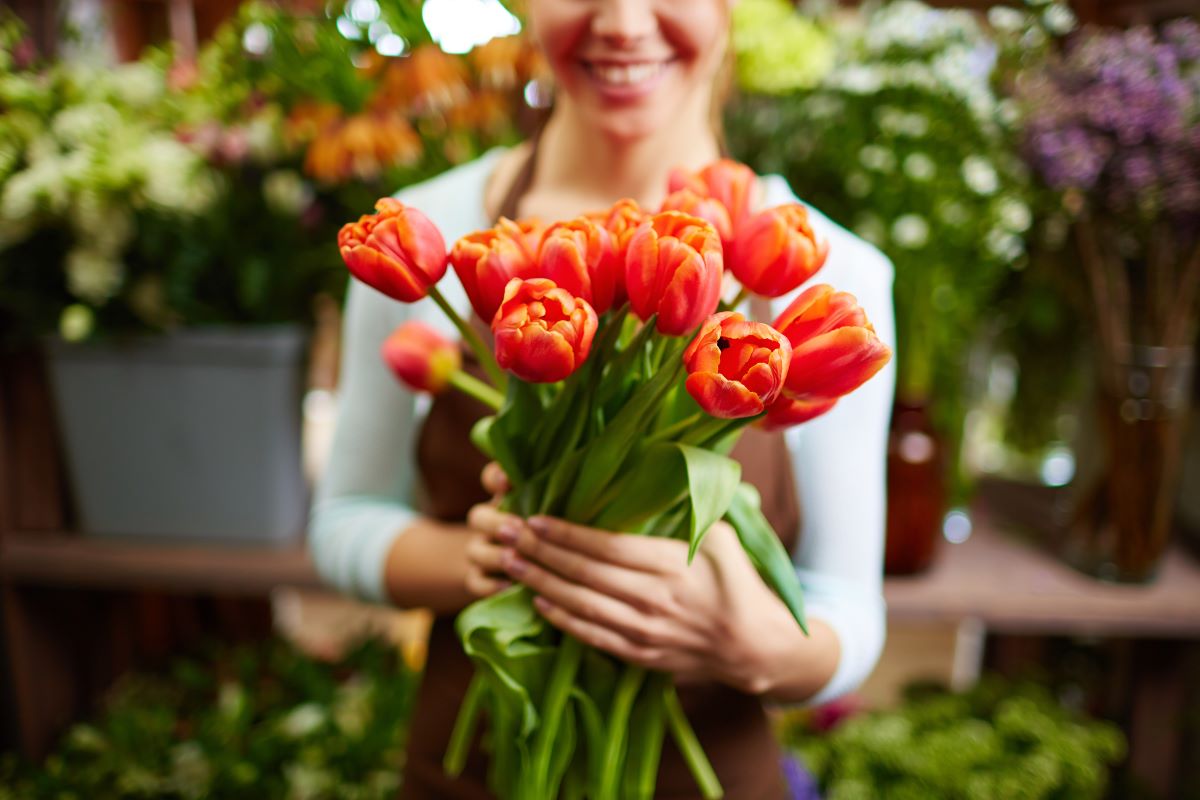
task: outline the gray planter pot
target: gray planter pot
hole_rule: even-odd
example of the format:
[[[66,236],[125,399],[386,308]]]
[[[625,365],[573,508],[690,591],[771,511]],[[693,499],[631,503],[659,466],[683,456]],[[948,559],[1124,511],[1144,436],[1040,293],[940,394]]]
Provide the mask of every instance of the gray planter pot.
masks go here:
[[[71,344],[56,340],[47,342],[47,355],[75,505],[82,531],[94,535],[188,540],[205,539],[264,544],[294,541],[304,530],[308,501],[301,456],[301,402],[306,335],[299,327],[284,326],[268,328],[204,328],[127,342]]]

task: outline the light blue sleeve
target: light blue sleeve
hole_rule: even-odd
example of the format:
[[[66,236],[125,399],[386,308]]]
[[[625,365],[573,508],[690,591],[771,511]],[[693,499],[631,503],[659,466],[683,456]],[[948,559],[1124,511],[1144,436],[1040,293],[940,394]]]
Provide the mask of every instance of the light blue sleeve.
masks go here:
[[[349,595],[381,603],[389,602],[384,576],[387,556],[393,542],[418,517],[413,502],[418,487],[415,445],[428,400],[409,391],[391,374],[380,357],[380,346],[398,324],[416,318],[457,340],[458,334],[430,298],[411,305],[399,303],[355,280],[351,280],[344,313],[336,427],[330,455],[316,487],[309,517],[308,544],[315,567],[323,581]],[[449,243],[468,232],[488,226],[482,207],[483,186],[500,151],[495,149],[482,157],[398,194],[399,199],[429,215]],[[445,298],[463,313],[470,313],[466,296],[451,270],[438,285]]]
[[[886,451],[895,383],[895,357],[882,371],[823,416],[786,432],[803,519],[802,537],[793,557],[804,588],[807,614],[828,624],[838,636],[842,653],[834,676],[809,703],[820,703],[854,690],[869,676],[879,658],[886,636],[886,612],[882,581],[883,550],[886,521]],[[826,283],[855,295],[881,339],[895,351],[896,342],[892,288],[894,273],[891,261],[876,248],[810,208],[814,231],[830,240],[830,254],[825,266],[807,285]],[[766,177],[768,206],[792,201],[793,197],[782,177]],[[773,302],[773,313],[781,312],[803,288]]]

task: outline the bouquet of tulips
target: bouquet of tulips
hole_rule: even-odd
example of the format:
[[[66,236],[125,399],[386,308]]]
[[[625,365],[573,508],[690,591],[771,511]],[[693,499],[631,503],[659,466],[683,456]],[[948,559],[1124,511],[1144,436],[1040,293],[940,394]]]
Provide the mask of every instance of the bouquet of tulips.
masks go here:
[[[417,210],[390,198],[339,234],[339,248],[354,277],[404,303],[431,296],[453,320],[483,367],[484,381],[463,371],[458,346],[418,322],[404,323],[383,345],[383,357],[402,380],[419,391],[437,392],[455,386],[496,409],[471,431],[474,443],[502,466],[512,487],[502,505],[519,515],[546,514],[616,532],[679,538],[688,541],[690,560],[713,524],[724,517],[733,527],[751,561],[804,628],[802,593],[791,559],[761,512],[757,491],[740,481],[740,465],[726,455],[748,423],[778,429],[817,417],[877,372],[891,358],[852,296],[820,284],[803,291],[772,324],[747,319],[735,309],[749,293],[774,298],[795,290],[824,264],[829,247],[813,233],[805,207],[794,203],[753,214],[749,202],[756,175],[746,166],[722,160],[695,174],[675,171],[663,209],[649,214],[627,199],[604,211],[553,224],[502,219],[494,228],[460,238],[449,252],[437,227]],[[477,669],[444,760],[448,773],[461,771],[478,717],[485,713],[490,729],[490,786],[502,799],[543,800],[560,795],[605,799],[652,797],[663,739],[670,731],[706,798],[723,795],[718,780],[684,715],[670,677],[623,664],[554,629],[536,612],[530,590],[518,585],[471,604],[458,618],[456,630]],[[494,350],[448,304],[435,286],[451,264],[480,318],[491,323]],[[725,281],[728,268],[741,284]]]

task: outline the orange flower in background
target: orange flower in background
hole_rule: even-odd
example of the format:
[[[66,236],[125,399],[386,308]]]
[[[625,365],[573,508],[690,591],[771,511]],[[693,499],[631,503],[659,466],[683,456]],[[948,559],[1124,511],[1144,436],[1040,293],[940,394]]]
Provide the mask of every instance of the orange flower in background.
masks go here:
[[[491,39],[486,43],[471,50],[468,58],[478,76],[481,86],[487,89],[507,90],[517,85],[521,78],[520,72],[527,44],[524,37],[513,35]]]
[[[540,383],[556,382],[570,376],[587,359],[598,324],[597,314],[586,301],[555,285],[553,281],[541,278],[522,280],[515,277],[507,286],[504,299],[492,323],[496,357],[500,366],[525,381]]]
[[[670,173],[668,192],[672,193],[687,188],[701,196],[715,199],[724,205],[735,229],[740,221],[750,213],[757,176],[748,166],[729,159],[721,159],[705,167],[698,174],[677,168]]]
[[[610,234],[606,229],[585,217],[580,217],[570,221],[557,223],[548,228],[543,236],[538,254],[538,276],[553,280],[556,285],[589,302],[598,314],[602,314],[610,308],[619,294],[622,277],[619,263],[613,248]]]
[[[434,113],[445,110],[465,102],[470,96],[466,69],[463,60],[446,53],[435,44],[425,44],[414,49],[410,56],[397,64],[400,79],[404,85],[405,93],[417,113]]]
[[[728,248],[733,238],[733,228],[728,210],[719,200],[699,194],[693,189],[686,187],[673,192],[664,200],[661,211],[675,210],[706,220],[714,226],[721,238],[724,247]]]
[[[284,138],[291,144],[302,144],[310,142],[322,132],[340,124],[343,118],[342,108],[338,104],[307,101],[298,103],[291,109],[284,126]]]
[[[891,357],[891,349],[880,340],[854,297],[848,293],[835,291],[831,286],[822,284],[811,287],[799,295],[773,324],[793,344],[792,362],[782,395],[768,413],[765,423],[767,427],[781,427],[810,419],[832,408],[837,399],[857,389],[887,364]]]
[[[676,336],[685,334],[714,312],[719,304],[723,267],[722,246],[716,229],[707,221],[678,212],[668,211],[655,215],[638,227],[629,241],[626,258],[626,288],[633,311],[644,320],[657,313],[657,329],[664,334]]]
[[[338,234],[339,250],[353,277],[400,302],[412,303],[426,296],[430,288],[440,280],[446,271],[447,257],[444,240],[439,230],[424,214],[391,198],[382,198],[376,204],[377,214],[363,215],[359,221],[345,224]]]
[[[481,319],[491,321],[503,299],[506,288],[513,278],[528,278],[534,275],[537,263],[536,258],[543,227],[538,220],[512,221],[502,217],[493,228],[469,234],[461,238],[453,245],[449,259],[474,309]]]
[[[414,320],[401,324],[384,342],[381,348],[381,355],[386,364],[400,380],[415,391],[439,393],[446,389],[452,375],[461,368],[462,359],[461,352],[456,343],[444,337],[428,324]]]
[[[306,154],[304,169],[306,173],[318,180],[328,183],[336,183],[351,177],[369,180],[378,177],[384,169],[415,163],[422,156],[423,146],[420,138],[405,118],[397,113],[378,114],[372,113],[357,115],[329,126],[317,134]]]
[[[788,204],[766,210],[745,219],[736,228],[736,239],[728,255],[728,266],[741,283],[754,294],[767,297],[779,297],[792,291],[813,276],[825,264],[829,249],[827,241],[817,238],[812,228],[807,209],[799,204]]]
[[[722,312],[709,317],[682,356],[689,374],[684,387],[706,413],[718,418],[742,418],[759,414],[779,396],[788,373],[792,349],[788,340],[769,325],[745,320],[738,312]]]

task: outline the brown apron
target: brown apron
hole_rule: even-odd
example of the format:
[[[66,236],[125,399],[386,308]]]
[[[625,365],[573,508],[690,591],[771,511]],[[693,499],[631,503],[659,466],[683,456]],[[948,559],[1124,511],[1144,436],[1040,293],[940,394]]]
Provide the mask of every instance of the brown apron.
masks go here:
[[[486,787],[487,759],[477,736],[462,776],[449,780],[442,771],[442,760],[463,696],[474,671],[455,633],[451,615],[436,618],[431,633],[426,667],[410,728],[400,800],[486,800],[492,797]],[[787,795],[780,766],[780,751],[759,699],[719,684],[679,687],[681,702],[730,800],[783,800]],[[436,395],[418,438],[417,461],[424,488],[423,512],[446,522],[463,522],[471,505],[489,500],[479,481],[486,459],[468,440],[473,423],[490,411],[482,404],[455,391]],[[799,536],[800,514],[795,494],[790,458],[782,434],[770,434],[751,428],[746,430],[732,454],[743,466],[743,479],[755,485],[761,493],[764,513],[790,551]],[[699,800],[698,788],[669,734],[665,737],[655,797],[664,800]],[[532,182],[534,158],[529,158],[501,206],[501,214],[515,219],[518,200]],[[758,308],[754,317],[767,319]]]

